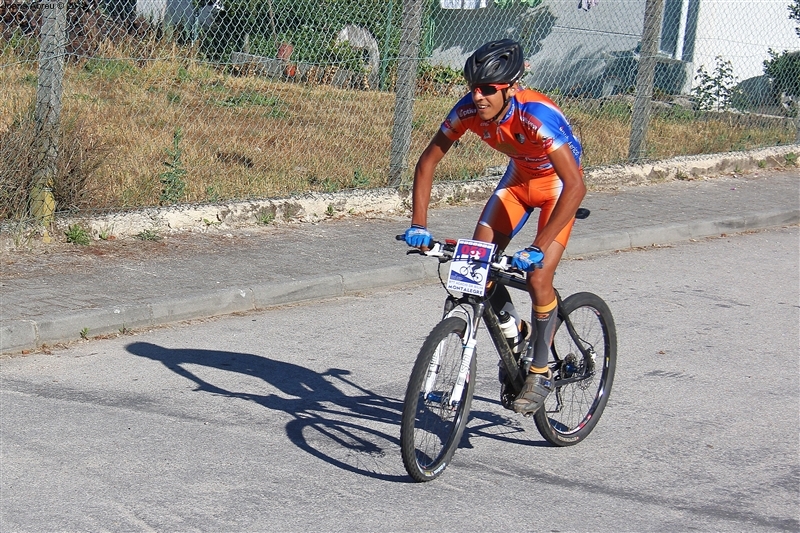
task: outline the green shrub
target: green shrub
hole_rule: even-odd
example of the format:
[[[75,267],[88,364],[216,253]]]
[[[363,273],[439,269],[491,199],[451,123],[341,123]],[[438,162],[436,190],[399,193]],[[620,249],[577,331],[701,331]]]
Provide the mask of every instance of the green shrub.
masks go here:
[[[170,160],[163,163],[169,168],[159,176],[162,187],[162,190],[159,198],[161,205],[169,205],[178,203],[184,196],[186,185],[185,177],[187,173],[184,167],[181,159],[182,151],[180,144],[183,134],[181,128],[176,128],[173,135],[173,145],[172,149],[166,149],[166,153],[170,156]]]
[[[81,245],[90,245],[91,239],[88,233],[84,228],[77,224],[73,225],[70,225],[65,232],[66,240],[69,243]]]
[[[773,93],[778,104],[782,99],[789,98],[795,101],[794,112],[797,113],[797,100],[800,99],[800,51],[794,52],[785,51],[781,54],[769,49],[770,59],[764,61],[764,72],[771,79],[773,86]]]

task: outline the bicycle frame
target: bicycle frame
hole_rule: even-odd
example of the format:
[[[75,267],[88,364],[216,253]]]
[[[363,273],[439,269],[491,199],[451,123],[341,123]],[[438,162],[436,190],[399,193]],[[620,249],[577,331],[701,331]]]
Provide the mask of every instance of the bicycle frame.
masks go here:
[[[466,334],[463,354],[457,382],[451,393],[451,398],[460,398],[465,383],[471,359],[474,355],[478,326],[481,319],[484,323],[513,386],[515,395],[523,388],[524,377],[517,359],[511,350],[501,330],[497,316],[491,305],[487,305],[487,298],[470,295],[464,295],[459,298],[449,295],[445,303],[443,318],[459,314],[464,315],[468,328]],[[593,348],[587,348],[581,340],[567,314],[563,310],[563,303],[560,295],[556,289],[558,316],[579,349],[583,358],[593,371],[596,355]],[[491,279],[496,283],[527,292],[527,285],[523,278],[492,269]],[[557,380],[553,383],[556,388],[585,378],[578,376]],[[434,364],[438,365],[438,358],[431,362],[431,373],[428,379],[432,383],[438,370],[433,368]]]

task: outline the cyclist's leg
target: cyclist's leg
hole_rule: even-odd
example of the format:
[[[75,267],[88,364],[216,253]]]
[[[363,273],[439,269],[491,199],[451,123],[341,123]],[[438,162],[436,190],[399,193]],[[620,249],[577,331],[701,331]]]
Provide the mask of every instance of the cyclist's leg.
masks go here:
[[[514,163],[510,162],[506,172],[485,206],[474,231],[473,239],[496,244],[499,250],[505,250],[511,239],[526,223],[533,209],[522,201],[526,190],[527,178],[518,174]],[[496,285],[491,289],[490,304],[495,312],[505,311],[513,316],[517,324],[521,325],[521,318],[514,308],[509,294],[506,288],[500,285]]]
[[[533,360],[523,388],[513,405],[515,412],[532,413],[539,409],[553,388],[552,374],[548,367],[549,354],[557,320],[557,304],[553,281],[556,268],[562,257],[574,222],[574,218],[562,230],[554,241],[543,251],[545,256],[543,267],[529,274],[527,282],[532,301],[532,316],[531,320],[534,329],[531,342],[533,353]],[[538,226],[539,231],[546,224],[557,202],[560,188],[551,186],[538,188],[531,186],[531,203],[538,203],[541,209]]]
[[[543,267],[529,274],[527,281],[533,304],[531,321],[534,326],[537,337],[534,344],[533,362],[531,368],[532,372],[545,373],[556,320],[557,310],[556,296],[553,284],[556,269],[562,257],[568,242],[575,219],[573,218],[559,233],[554,241],[543,251],[545,256]],[[537,189],[531,186],[531,196],[538,195],[541,211],[538,223],[538,230],[542,229],[549,219],[558,200],[560,189],[545,186]],[[553,180],[559,179],[554,175]]]

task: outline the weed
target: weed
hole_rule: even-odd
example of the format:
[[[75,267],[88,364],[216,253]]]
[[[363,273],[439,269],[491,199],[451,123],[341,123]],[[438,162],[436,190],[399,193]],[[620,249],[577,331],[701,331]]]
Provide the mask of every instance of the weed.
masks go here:
[[[179,66],[177,73],[177,80],[182,83],[191,81],[191,75],[187,69],[183,66]]]
[[[217,203],[221,198],[220,193],[217,187],[213,185],[209,185],[211,186],[206,187],[206,200],[211,203]]]
[[[326,178],[322,180],[319,184],[323,191],[323,192],[330,193],[338,191],[340,188],[339,184],[336,181],[326,177]]]
[[[81,338],[85,340],[88,340],[88,337],[89,329],[85,327],[79,332]]]
[[[278,97],[267,97],[258,92],[244,91],[246,92],[231,96],[223,100],[220,100],[213,102],[217,105],[223,107],[238,107],[253,106],[276,107],[283,103]]]
[[[109,240],[113,240],[114,238],[113,233],[112,235],[113,228],[104,227],[99,231],[98,236],[101,240],[105,241]]]
[[[220,222],[218,221],[212,221],[205,218],[203,218],[203,222],[207,227],[220,224]]]
[[[90,237],[88,233],[84,228],[77,224],[73,225],[70,225],[65,232],[66,239],[68,243],[83,245],[89,245],[91,241]]]
[[[180,103],[182,98],[180,94],[176,92],[172,91],[168,91],[166,96],[167,100],[168,103],[173,104],[178,104]]]
[[[84,71],[91,75],[99,76],[108,80],[115,80],[127,74],[136,74],[137,70],[130,62],[122,60],[112,59],[106,59],[90,58],[84,66]]]
[[[275,214],[271,212],[265,211],[261,211],[257,216],[258,223],[264,225],[268,225],[274,222],[275,218]]]
[[[130,332],[130,329],[129,329],[123,324],[121,328],[119,328],[119,332],[123,335],[124,335]]]
[[[463,192],[459,190],[452,196],[448,196],[445,201],[448,205],[455,206],[462,204],[467,199]]]
[[[350,184],[351,188],[361,188],[369,186],[370,182],[369,177],[362,172],[361,169],[356,169]]]
[[[159,176],[162,186],[162,190],[159,198],[161,205],[168,205],[177,203],[184,195],[186,184],[184,179],[187,173],[181,160],[182,152],[180,145],[183,135],[181,128],[177,127],[173,134],[173,145],[172,149],[166,149],[167,156],[170,156],[170,160],[163,163],[169,168]]]
[[[766,160],[759,160],[757,163],[758,168],[761,169],[765,168],[767,165],[767,164]]]
[[[690,178],[687,174],[680,170],[676,172],[675,178],[678,180],[688,181]]]
[[[331,217],[335,214],[335,210],[333,204],[331,203],[332,204],[328,204],[326,211],[326,216]]]
[[[161,237],[157,230],[151,229],[146,229],[139,232],[136,236],[137,238],[144,241],[157,241],[161,239]]]
[[[797,166],[798,160],[798,154],[797,154],[793,152],[790,152],[786,154],[785,153],[784,157],[786,164],[790,166]]]

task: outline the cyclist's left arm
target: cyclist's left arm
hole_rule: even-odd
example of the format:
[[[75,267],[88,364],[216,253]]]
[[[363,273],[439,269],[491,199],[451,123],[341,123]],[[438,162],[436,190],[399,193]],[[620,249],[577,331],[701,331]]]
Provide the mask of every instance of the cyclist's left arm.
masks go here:
[[[586,188],[583,178],[583,174],[574,156],[570,145],[566,143],[548,154],[554,170],[564,184],[561,193],[554,209],[548,221],[533,241],[533,245],[537,246],[542,250],[546,250],[561,231],[575,215],[586,193]]]

